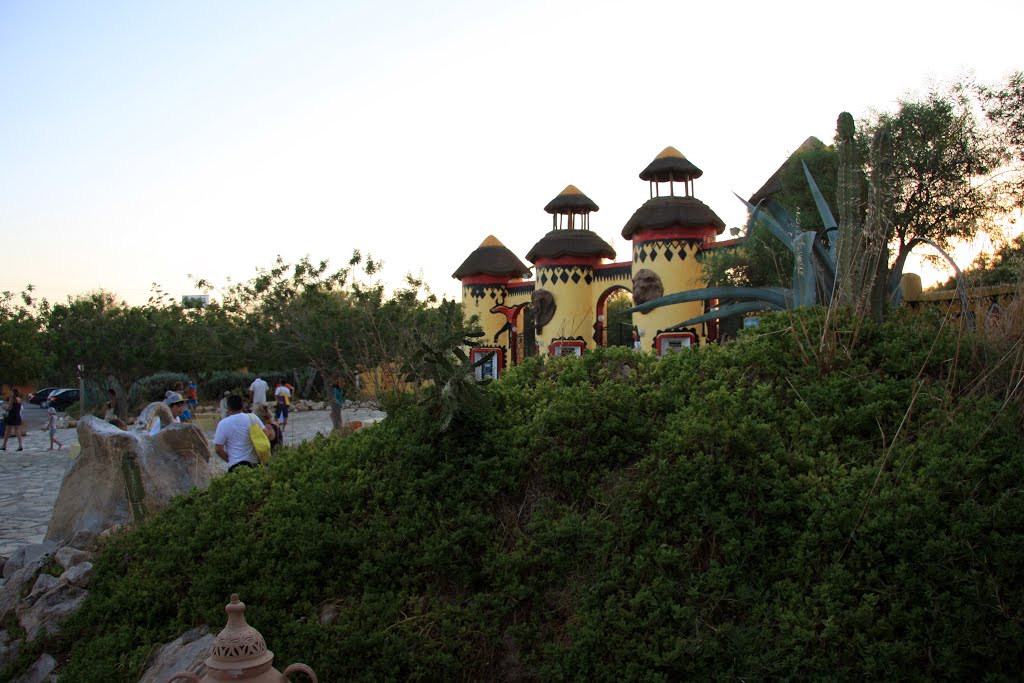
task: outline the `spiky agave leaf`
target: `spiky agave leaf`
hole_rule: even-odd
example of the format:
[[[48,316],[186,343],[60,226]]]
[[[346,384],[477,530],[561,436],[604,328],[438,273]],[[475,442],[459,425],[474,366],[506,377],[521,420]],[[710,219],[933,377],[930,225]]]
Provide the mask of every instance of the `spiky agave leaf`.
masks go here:
[[[706,322],[734,317],[749,313],[763,311],[779,311],[784,309],[769,302],[761,300],[750,301],[721,305],[702,315],[692,318],[672,327],[667,331],[674,331],[689,326]]]
[[[826,231],[836,230],[839,227],[824,197],[813,178],[805,161],[801,161],[806,179],[807,179],[813,197],[824,227]]]
[[[759,202],[758,206],[754,206],[734,193],[735,196],[747,207],[751,217],[748,221],[747,234],[750,234],[753,225],[759,221],[781,242],[791,251],[795,251],[793,240],[800,232],[793,232],[785,227],[768,212],[761,208],[761,203]]]
[[[712,299],[759,299],[773,304],[783,309],[791,308],[794,300],[792,289],[773,287],[741,287],[719,286],[691,290],[670,294],[627,309],[622,313],[646,312],[663,306]]]

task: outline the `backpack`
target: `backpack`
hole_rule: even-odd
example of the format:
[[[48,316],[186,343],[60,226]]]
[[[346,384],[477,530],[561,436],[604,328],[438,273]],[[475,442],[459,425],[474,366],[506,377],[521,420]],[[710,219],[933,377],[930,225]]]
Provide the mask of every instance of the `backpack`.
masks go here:
[[[261,465],[265,465],[269,461],[271,453],[271,448],[269,440],[259,423],[255,415],[250,414],[250,424],[249,431],[251,440],[258,459]]]

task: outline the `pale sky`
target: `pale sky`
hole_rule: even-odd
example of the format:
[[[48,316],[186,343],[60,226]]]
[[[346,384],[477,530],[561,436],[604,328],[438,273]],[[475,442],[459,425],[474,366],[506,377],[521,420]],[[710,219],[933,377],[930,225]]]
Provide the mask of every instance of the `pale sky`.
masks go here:
[[[290,263],[306,254],[342,266],[355,248],[384,261],[387,281],[421,273],[436,294],[460,297],[452,272],[489,233],[522,257],[551,227],[543,206],[571,182],[601,206],[590,227],[614,247],[621,262],[631,257],[620,230],[649,194],[638,174],[665,146],[673,145],[704,171],[694,190],[730,227],[744,222],[744,209],[731,192],[749,197],[809,134],[831,143],[837,113],[892,108],[905,93],[968,74],[991,83],[1024,66],[1019,39],[1024,2],[968,2],[642,2],[413,2],[107,1],[87,2],[0,0],[0,289],[19,291],[30,282],[51,301],[102,287],[134,303],[145,302],[154,281],[176,297],[194,292],[188,274],[218,282],[247,280],[280,253]]]

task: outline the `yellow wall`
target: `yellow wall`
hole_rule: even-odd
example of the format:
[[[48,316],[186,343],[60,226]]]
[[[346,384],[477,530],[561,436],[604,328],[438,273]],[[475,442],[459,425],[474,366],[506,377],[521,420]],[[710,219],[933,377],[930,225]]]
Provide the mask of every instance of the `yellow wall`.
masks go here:
[[[654,272],[661,278],[665,295],[705,286],[702,280],[702,270],[697,258],[701,246],[696,240],[671,239],[667,240],[646,241],[642,244],[633,244],[633,273],[645,268]],[[654,351],[655,335],[688,319],[705,313],[703,301],[660,307],[646,313],[634,314],[633,323],[640,330],[641,348],[645,351]],[[642,246],[649,252],[653,246],[658,252],[658,258],[641,261],[638,255]],[[706,324],[695,325],[700,344],[706,344]],[[670,260],[663,258],[666,247],[676,255]],[[677,255],[683,250],[687,257],[683,260]]]
[[[586,275],[594,276],[592,266],[564,265],[536,267],[536,288],[549,291],[554,298],[556,309],[553,317],[538,334],[539,351],[543,356],[548,354],[551,341],[558,339],[575,339],[580,336],[587,343],[586,348],[593,349],[593,324],[596,319],[592,286],[586,283]],[[561,274],[566,274],[569,278],[564,284],[561,280]],[[580,281],[575,282],[570,278],[577,275]]]
[[[505,299],[505,287],[501,285],[462,285],[462,296],[464,315],[467,319],[474,315],[479,316],[480,324],[485,336],[480,341],[479,346],[494,346],[494,337],[506,324],[505,315],[489,313],[490,309],[500,302],[510,305]],[[502,346],[507,346],[507,334],[503,334],[497,343]],[[482,292],[484,297],[473,296]]]

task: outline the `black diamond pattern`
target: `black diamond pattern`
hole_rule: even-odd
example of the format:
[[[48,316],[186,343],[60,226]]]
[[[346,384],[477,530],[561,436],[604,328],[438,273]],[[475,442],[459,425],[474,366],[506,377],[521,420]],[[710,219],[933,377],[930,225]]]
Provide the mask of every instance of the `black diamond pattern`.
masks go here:
[[[566,284],[569,278],[566,272],[566,271],[563,270],[561,274],[558,276],[562,283]]]
[[[656,248],[652,247],[650,254],[650,256],[652,263],[655,261],[658,255],[658,252]]]
[[[592,283],[593,279],[592,275],[589,273],[584,277],[585,282],[589,285]]]
[[[671,247],[667,247],[669,248],[666,248],[664,256],[667,261],[671,262],[672,259],[674,255]]]
[[[574,272],[571,278],[574,283],[574,284],[578,284],[581,278],[580,274],[578,272]]]
[[[548,278],[546,272],[541,273],[540,281],[542,286],[547,284]]]
[[[645,248],[641,247],[639,251],[639,259],[642,263],[646,263],[647,257],[647,252]]]

